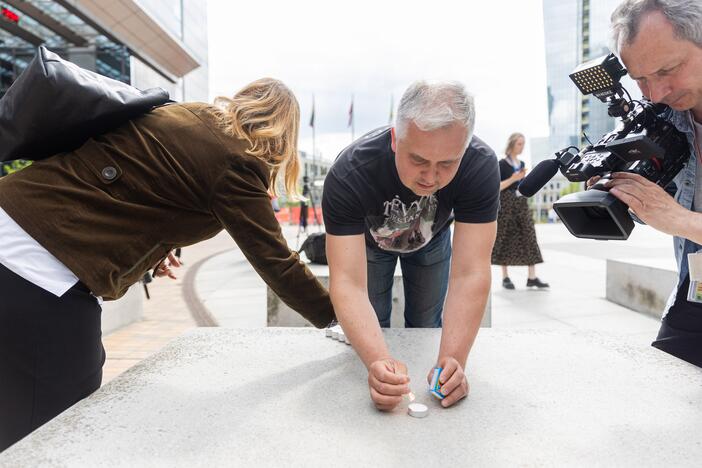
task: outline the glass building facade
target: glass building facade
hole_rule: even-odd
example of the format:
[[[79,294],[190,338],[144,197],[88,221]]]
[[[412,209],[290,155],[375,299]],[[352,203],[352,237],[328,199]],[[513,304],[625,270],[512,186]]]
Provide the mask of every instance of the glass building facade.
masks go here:
[[[207,29],[206,0],[119,0],[0,0],[0,96],[2,96],[34,56],[38,46],[42,45],[82,67],[143,89],[156,86],[166,89],[174,100],[208,100]],[[157,47],[149,48],[148,43],[157,44],[169,53],[159,54]]]
[[[140,0],[140,5],[173,36],[182,42],[199,63],[199,67],[189,73],[183,78],[174,82],[167,79],[157,73],[139,58],[133,56],[131,61],[133,81],[137,87],[145,88],[158,86],[167,90],[176,101],[200,101],[205,102],[209,101],[208,75],[209,71],[208,58],[206,0]]]
[[[611,14],[622,0],[582,0],[583,18],[587,25],[587,30],[584,31],[581,43],[582,55],[582,62],[603,56],[610,53],[610,35],[609,26]],[[586,134],[594,142],[604,134],[613,130],[616,121],[607,114],[607,106],[593,96],[581,97],[581,134]],[[634,99],[640,98],[641,94],[639,88],[629,77],[625,76],[621,79],[621,83]],[[581,145],[585,139],[581,137]]]
[[[593,96],[582,96],[568,76],[578,64],[608,54],[610,39],[609,26],[611,14],[621,0],[543,0],[548,95],[549,123],[550,132],[549,141],[549,154],[540,160],[551,156],[554,152],[570,145],[583,146],[585,133],[593,142],[614,128],[615,122],[607,113],[607,106]],[[620,81],[635,99],[641,96],[638,87],[626,76]]]
[[[555,152],[571,145],[581,147],[587,144],[585,134],[594,143],[604,134],[612,130],[617,122],[607,114],[607,105],[592,96],[583,96],[568,76],[580,63],[608,54],[610,41],[609,25],[611,14],[621,0],[543,0],[544,32],[547,75],[547,90],[550,134],[547,141],[532,139],[530,144],[539,151],[532,150],[532,165],[536,164],[542,160],[552,158]],[[552,202],[560,198],[557,191],[571,186],[559,172],[552,182],[534,197],[533,203],[538,219],[551,210]],[[621,82],[635,100],[640,96],[640,90],[630,78],[624,77]]]
[[[580,15],[580,0],[543,0],[544,20],[544,33],[547,73],[547,87],[549,122],[549,154],[541,156],[535,155],[534,163],[539,160],[548,158],[556,151],[567,146],[577,144],[579,132],[579,92],[568,76],[577,65],[580,59],[578,46],[581,36],[579,19]]]
[[[6,2],[0,1],[0,89],[0,97],[32,59],[38,46],[43,45],[65,58],[82,66],[123,82],[129,82],[130,71],[129,52],[124,45],[107,37],[57,2],[49,1],[16,1]]]

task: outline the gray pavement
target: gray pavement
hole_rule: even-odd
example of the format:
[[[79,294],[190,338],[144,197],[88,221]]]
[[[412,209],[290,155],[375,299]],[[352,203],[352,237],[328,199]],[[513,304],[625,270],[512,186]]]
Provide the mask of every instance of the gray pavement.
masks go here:
[[[675,268],[670,237],[645,226],[637,226],[628,241],[600,241],[580,239],[571,236],[562,224],[537,224],[537,234],[545,262],[537,267],[537,275],[552,285],[549,291],[527,290],[525,286],[527,275],[527,267],[510,267],[510,276],[518,288],[513,291],[504,290],[501,285],[501,269],[493,266],[492,309],[492,324],[494,328],[588,331],[633,335],[648,343],[655,337],[659,324],[657,320],[605,300],[606,271],[606,258],[633,258],[640,262]],[[200,267],[195,282],[196,296],[220,326],[238,328],[258,328],[266,326],[266,286],[250,266],[238,249],[233,249],[207,259]],[[290,245],[295,249],[297,226],[286,226],[283,231]]]
[[[493,268],[492,315],[493,328],[557,330],[561,329],[592,330],[635,335],[641,342],[648,343],[656,336],[659,321],[605,301],[605,263],[607,258],[616,258],[673,270],[672,243],[669,237],[644,226],[637,226],[628,242],[577,240],[559,225],[537,225],[537,232],[546,263],[537,266],[537,273],[552,285],[551,291],[526,291],[523,286],[526,280],[526,268],[510,268],[510,275],[518,286],[516,291],[502,290],[500,268]],[[178,280],[159,279],[150,285],[151,300],[144,302],[144,318],[104,337],[107,359],[103,370],[105,383],[161,348],[167,342],[195,327],[218,325],[231,328],[260,328],[266,326],[266,286],[250,266],[227,233],[223,232],[213,238],[184,250],[185,265],[177,272]],[[293,249],[298,245],[296,226],[284,226],[284,233]],[[313,265],[313,273],[322,268]]]

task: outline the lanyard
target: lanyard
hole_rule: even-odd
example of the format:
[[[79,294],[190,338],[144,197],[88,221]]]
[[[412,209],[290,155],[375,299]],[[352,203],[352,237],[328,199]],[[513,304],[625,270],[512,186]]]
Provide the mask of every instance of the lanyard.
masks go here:
[[[512,167],[514,172],[519,172],[521,169],[521,161],[517,160],[516,164],[512,163],[512,161],[511,157],[507,156],[508,161]]]

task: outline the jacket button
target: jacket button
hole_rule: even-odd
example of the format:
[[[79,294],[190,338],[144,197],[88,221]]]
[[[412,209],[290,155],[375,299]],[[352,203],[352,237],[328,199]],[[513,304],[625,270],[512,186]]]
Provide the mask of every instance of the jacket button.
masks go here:
[[[103,168],[101,172],[102,176],[106,179],[109,180],[113,180],[117,175],[117,171],[115,167],[111,166],[106,166],[108,167]]]

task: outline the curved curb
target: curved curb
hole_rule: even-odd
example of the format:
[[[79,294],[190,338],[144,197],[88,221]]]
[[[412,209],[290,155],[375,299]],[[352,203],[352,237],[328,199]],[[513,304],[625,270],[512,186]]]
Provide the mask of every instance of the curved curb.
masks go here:
[[[183,282],[183,287],[182,291],[184,300],[190,312],[198,327],[220,327],[218,322],[202,302],[196,291],[195,280],[200,267],[209,260],[214,257],[233,250],[234,249],[226,249],[208,256],[198,261],[190,267],[185,275]]]

